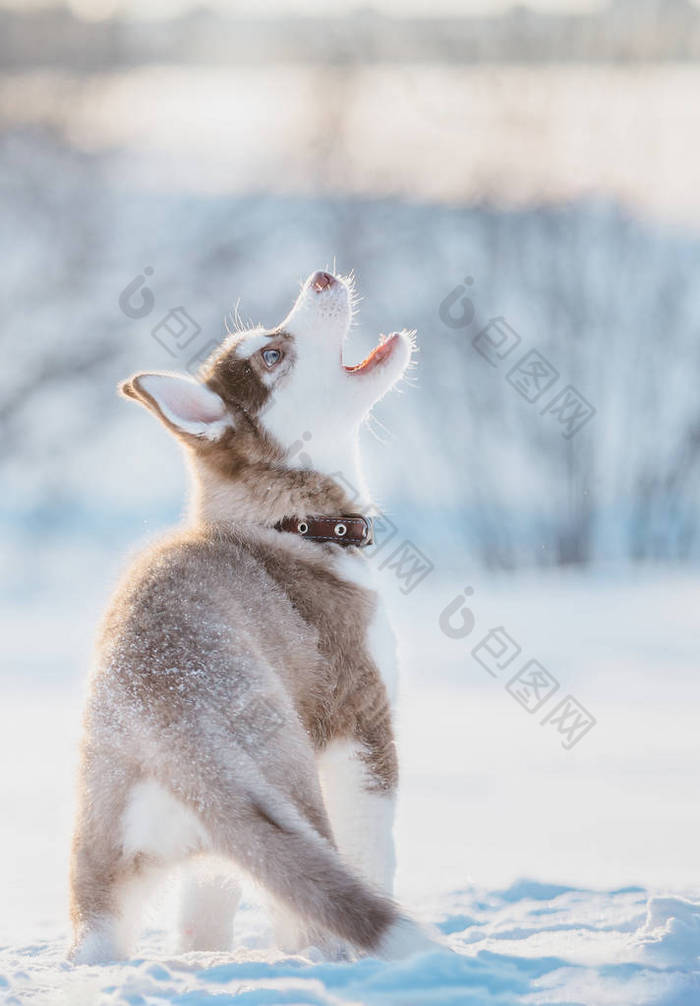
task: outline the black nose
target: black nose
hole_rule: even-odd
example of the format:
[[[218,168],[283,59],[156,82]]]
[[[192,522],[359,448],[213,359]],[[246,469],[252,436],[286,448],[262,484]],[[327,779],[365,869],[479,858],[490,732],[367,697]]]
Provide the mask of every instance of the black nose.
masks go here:
[[[318,271],[311,276],[310,284],[315,290],[319,292],[334,285],[335,279],[331,274],[322,271]]]

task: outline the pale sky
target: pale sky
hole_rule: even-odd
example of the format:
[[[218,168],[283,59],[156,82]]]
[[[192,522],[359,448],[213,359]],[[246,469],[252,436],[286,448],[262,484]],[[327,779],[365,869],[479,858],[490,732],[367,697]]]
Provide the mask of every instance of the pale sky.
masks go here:
[[[65,0],[77,14],[85,17],[99,19],[115,13],[126,13],[137,17],[160,18],[173,16],[195,5],[207,6],[224,13],[242,15],[274,16],[282,14],[319,14],[318,0],[207,0],[197,5],[190,0],[130,0]],[[322,16],[342,15],[352,10],[370,7],[390,15],[433,16],[437,14],[462,15],[497,14],[513,6],[513,0],[430,0],[430,4],[422,0],[338,0],[324,6],[321,12]],[[527,0],[527,5],[537,10],[559,12],[589,11],[605,5],[604,0]],[[64,0],[0,0],[0,6],[26,9],[57,5]]]

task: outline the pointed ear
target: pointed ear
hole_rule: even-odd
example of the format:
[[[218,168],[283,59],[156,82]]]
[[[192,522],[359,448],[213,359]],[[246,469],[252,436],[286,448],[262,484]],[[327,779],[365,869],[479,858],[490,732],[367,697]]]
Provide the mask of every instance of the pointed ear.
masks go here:
[[[221,398],[207,387],[191,378],[169,373],[141,373],[133,376],[119,386],[121,393],[127,397],[135,399],[150,409],[176,435],[191,438],[215,440],[234,424]]]

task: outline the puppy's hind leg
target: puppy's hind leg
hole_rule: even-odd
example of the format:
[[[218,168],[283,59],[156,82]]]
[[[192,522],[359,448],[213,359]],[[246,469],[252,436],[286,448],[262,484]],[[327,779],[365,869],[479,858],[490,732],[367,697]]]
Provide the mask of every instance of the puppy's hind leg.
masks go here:
[[[73,930],[73,942],[69,957],[76,964],[99,964],[127,957],[132,949],[139,895],[146,896],[150,885],[155,881],[158,872],[155,864],[147,857],[135,855],[124,849],[121,833],[129,789],[133,781],[131,774],[117,770],[113,776],[96,771],[94,761],[82,782],[80,805],[72,844],[70,878],[70,911]]]
[[[126,958],[131,954],[138,932],[142,907],[161,877],[164,869],[206,845],[206,831],[194,814],[152,779],[139,779],[120,768],[116,759],[111,756],[111,772],[92,770],[84,782],[71,859],[71,914],[75,936],[69,958],[75,963],[97,964]]]

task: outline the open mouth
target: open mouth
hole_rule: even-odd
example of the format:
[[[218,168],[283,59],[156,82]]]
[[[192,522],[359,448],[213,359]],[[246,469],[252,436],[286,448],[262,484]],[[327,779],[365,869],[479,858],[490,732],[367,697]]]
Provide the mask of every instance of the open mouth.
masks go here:
[[[312,304],[320,304],[327,318],[334,302],[342,303],[342,307],[348,309],[347,325],[343,339],[347,338],[351,317],[352,285],[352,277],[343,278],[324,271],[317,271],[311,275],[305,283],[304,294],[310,295]],[[380,335],[378,343],[361,362],[353,366],[345,365],[342,361],[342,349],[340,363],[346,373],[355,375],[366,374],[381,366],[390,358],[400,339],[399,332],[388,335]],[[341,309],[337,314],[344,314]]]
[[[399,339],[398,332],[388,336],[381,335],[378,343],[360,363],[354,366],[349,366],[343,365],[343,369],[348,373],[356,374],[369,372],[382,363],[390,357]]]

